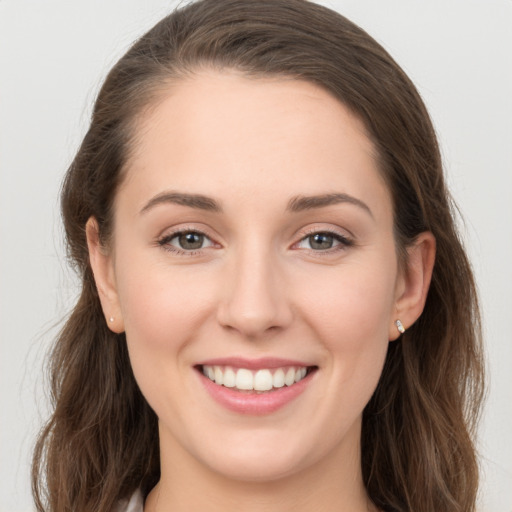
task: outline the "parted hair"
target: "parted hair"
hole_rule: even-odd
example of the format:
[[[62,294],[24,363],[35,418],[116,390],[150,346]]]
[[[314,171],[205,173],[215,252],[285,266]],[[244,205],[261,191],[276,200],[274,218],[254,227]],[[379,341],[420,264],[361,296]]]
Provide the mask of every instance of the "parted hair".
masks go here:
[[[157,418],[142,395],[132,373],[124,334],[115,334],[107,328],[90,266],[84,227],[91,215],[98,220],[101,241],[108,246],[112,227],[113,202],[137,139],[137,122],[142,113],[160,100],[174,83],[203,69],[235,70],[251,77],[283,77],[311,82],[331,93],[363,121],[378,154],[378,164],[392,197],[395,240],[401,264],[407,266],[406,249],[422,231],[431,231],[436,238],[437,251],[432,280],[423,314],[398,341],[390,344],[381,379],[363,414],[361,445],[363,479],[369,496],[382,511],[407,512],[474,512],[479,478],[474,438],[483,392],[483,370],[478,303],[472,271],[455,225],[455,209],[446,187],[436,135],[423,102],[411,81],[385,50],[363,30],[336,12],[306,0],[204,0],[181,6],[140,38],[109,72],[95,103],[90,126],[66,175],[60,197],[69,257],[82,283],[81,295],[54,344],[49,367],[53,413],[38,438],[33,461],[32,484],[38,512],[111,512],[118,500],[129,497],[138,487],[146,495],[160,478]]]

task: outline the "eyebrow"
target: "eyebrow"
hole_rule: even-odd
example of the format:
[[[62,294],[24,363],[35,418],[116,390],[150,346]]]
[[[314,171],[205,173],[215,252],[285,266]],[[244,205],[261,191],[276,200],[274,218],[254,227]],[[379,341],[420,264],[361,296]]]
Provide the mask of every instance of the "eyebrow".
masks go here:
[[[307,210],[326,207],[333,205],[346,203],[357,206],[365,211],[373,218],[374,218],[372,211],[366,203],[348,194],[342,193],[332,193],[328,194],[309,196],[298,196],[291,199],[288,204],[287,211],[294,212],[301,212]]]
[[[296,196],[289,201],[286,210],[295,213],[313,209],[321,208],[337,204],[348,203],[359,207],[364,210],[373,218],[373,214],[367,204],[360,200],[348,194],[342,193],[332,193],[312,196]],[[142,214],[158,205],[170,203],[217,213],[223,212],[219,203],[210,197],[199,194],[192,194],[177,192],[163,192],[149,200],[140,212]]]
[[[197,194],[192,194],[176,192],[164,192],[157,195],[148,201],[145,206],[141,209],[140,213],[143,214],[158,205],[171,203],[197,209],[218,213],[222,211],[222,209],[218,202],[213,199],[203,195]]]

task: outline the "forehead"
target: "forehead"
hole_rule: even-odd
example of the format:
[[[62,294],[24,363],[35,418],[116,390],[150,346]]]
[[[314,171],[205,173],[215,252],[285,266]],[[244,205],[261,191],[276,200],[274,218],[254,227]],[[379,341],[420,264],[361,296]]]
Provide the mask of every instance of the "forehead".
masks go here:
[[[323,89],[309,82],[283,78],[251,78],[232,72],[211,72],[197,74],[174,84],[137,122],[134,151],[127,167],[127,177],[120,191],[122,195],[131,187],[139,198],[148,197],[168,189],[197,192],[229,200],[241,194],[250,199],[288,198],[295,195],[340,192],[382,200],[382,208],[387,209],[390,202],[385,184],[378,169],[375,149],[362,122],[340,102]]]

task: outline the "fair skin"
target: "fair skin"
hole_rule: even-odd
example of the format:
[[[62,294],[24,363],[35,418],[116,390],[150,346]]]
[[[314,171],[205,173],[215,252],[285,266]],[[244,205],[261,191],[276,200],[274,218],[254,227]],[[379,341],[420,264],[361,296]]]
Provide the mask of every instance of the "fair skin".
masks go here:
[[[139,119],[136,148],[115,201],[113,240],[108,248],[100,247],[95,219],[88,220],[87,233],[91,262],[108,325],[115,332],[125,331],[133,370],[141,390],[159,418],[161,480],[146,501],[145,512],[216,511],[314,511],[361,512],[375,509],[366,496],[360,468],[361,415],[379,380],[389,342],[400,336],[394,322],[399,317],[407,329],[422,312],[434,260],[435,244],[432,235],[424,232],[410,249],[407,270],[399,267],[394,239],[391,197],[378,169],[375,152],[361,122],[328,93],[313,84],[289,79],[250,79],[236,73],[204,71],[171,87],[168,94]],[[215,362],[223,374],[249,366],[253,377],[258,369],[265,375],[306,368],[298,381],[263,392],[243,391],[213,382],[206,375]]]

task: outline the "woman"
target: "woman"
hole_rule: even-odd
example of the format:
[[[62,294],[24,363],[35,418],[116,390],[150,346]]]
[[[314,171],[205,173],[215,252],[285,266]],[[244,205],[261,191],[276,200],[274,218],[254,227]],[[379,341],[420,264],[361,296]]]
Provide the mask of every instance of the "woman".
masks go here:
[[[34,489],[38,510],[108,511],[125,507],[152,512],[207,509],[290,510],[474,511],[478,471],[472,439],[482,392],[482,371],[477,300],[471,271],[455,229],[435,135],[427,112],[413,85],[388,54],[362,30],[331,10],[300,0],[213,0],[194,3],[171,14],[138,41],[110,72],[96,102],[91,126],[64,182],[62,207],[70,254],[83,280],[82,294],[56,345],[52,359],[55,412],[38,442],[34,463]]]

